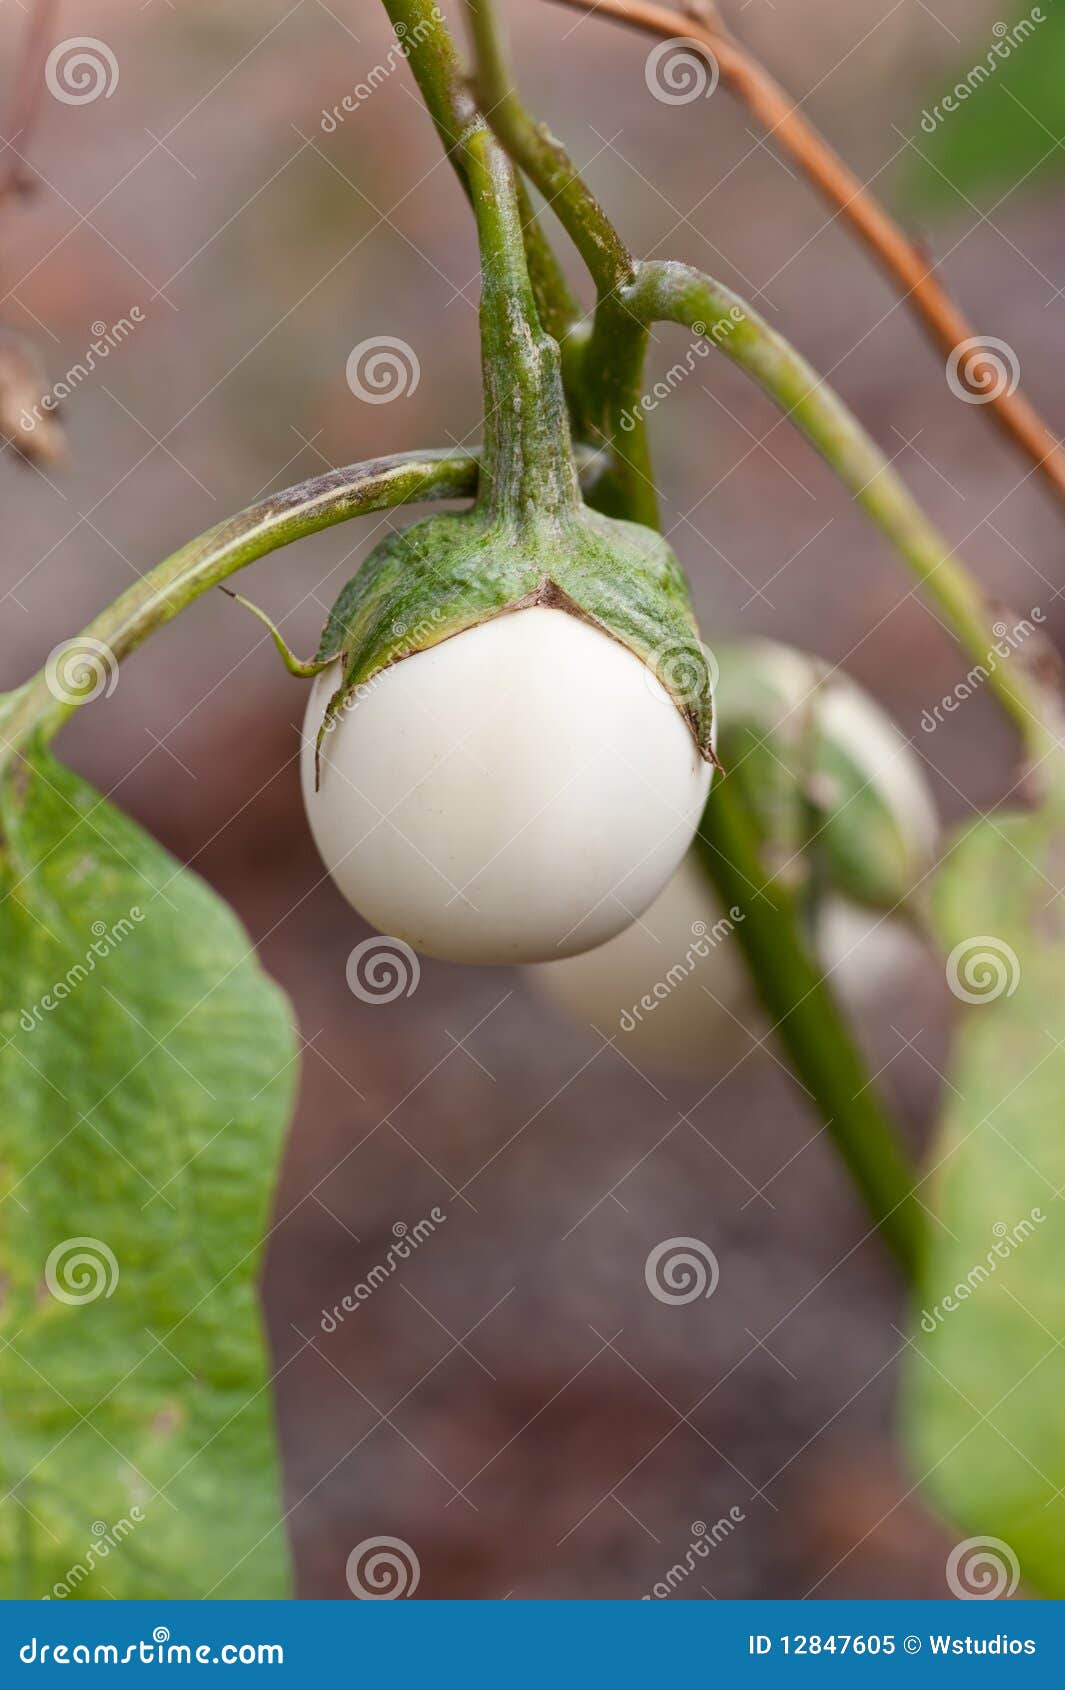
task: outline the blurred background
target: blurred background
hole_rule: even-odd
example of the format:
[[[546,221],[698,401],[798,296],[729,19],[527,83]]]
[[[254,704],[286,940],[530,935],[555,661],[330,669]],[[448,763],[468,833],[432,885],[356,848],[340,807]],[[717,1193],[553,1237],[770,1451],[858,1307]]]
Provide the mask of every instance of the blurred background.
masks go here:
[[[363,1003],[346,986],[346,958],[367,931],[324,878],[304,823],[296,772],[304,687],[285,674],[258,623],[214,593],[122,667],[119,687],[66,730],[59,751],[233,902],[295,1006],[306,1045],[299,1108],[282,1173],[263,1279],[299,1595],[346,1598],[345,1560],[362,1539],[391,1534],[416,1549],[423,1597],[641,1597],[717,1519],[733,1525],[673,1597],[942,1596],[951,1531],[926,1512],[892,1445],[893,1405],[906,1316],[897,1281],[801,1095],[773,1056],[742,1035],[718,1070],[691,1074],[629,1060],[624,1046],[558,1014],[519,975],[425,962],[412,997]],[[33,194],[3,206],[3,325],[31,338],[53,382],[81,360],[101,325],[134,324],[66,399],[67,462],[33,469],[4,447],[0,688],[14,687],[145,567],[264,492],[375,454],[478,437],[477,257],[469,217],[378,6],[365,0],[89,1],[61,10],[57,39],[75,30],[109,45],[119,73],[108,96],[79,104],[43,99],[28,152]],[[638,255],[687,258],[749,296],[842,392],[991,593],[1065,635],[1056,513],[1027,463],[945,382],[944,365],[869,259],[726,92],[675,107],[652,98],[644,74],[652,39],[538,0],[509,0],[504,8],[527,99],[563,136]],[[1057,132],[1030,98],[992,87],[930,137],[920,118],[995,41],[1002,0],[724,0],[722,11],[860,173],[926,239],[979,333],[1004,338],[1051,427],[1064,427],[1065,257]],[[701,359],[651,419],[667,529],[690,576],[706,641],[767,633],[841,663],[891,711],[925,763],[947,824],[993,804],[1012,786],[1012,741],[982,696],[928,734],[920,722],[969,667],[809,447],[724,360]],[[938,1105],[948,1020],[941,970],[918,966],[865,1029],[879,1080],[920,1146]],[[263,561],[245,587],[309,653],[336,594],[396,516],[337,529]],[[703,1239],[721,1264],[716,1294],[679,1308],[649,1296],[643,1264],[658,1241]],[[361,401],[344,376],[353,346],[385,334],[414,348],[421,378],[387,405]],[[396,1236],[434,1213],[447,1215],[396,1273],[329,1333],[321,1319],[384,1258]],[[26,9],[4,0],[3,64],[15,65]],[[648,382],[685,352],[683,332],[657,335]],[[992,127],[997,180],[964,140]]]

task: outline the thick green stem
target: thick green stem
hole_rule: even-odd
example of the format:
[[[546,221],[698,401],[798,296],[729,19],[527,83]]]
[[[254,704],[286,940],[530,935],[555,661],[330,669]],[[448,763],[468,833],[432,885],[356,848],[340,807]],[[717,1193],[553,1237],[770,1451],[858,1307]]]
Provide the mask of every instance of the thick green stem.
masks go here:
[[[490,521],[563,520],[576,509],[580,499],[557,343],[540,326],[525,251],[514,167],[485,124],[478,121],[468,132],[464,143],[467,175],[478,226],[482,268],[481,331],[485,402],[485,432],[479,505]]]
[[[525,245],[530,209],[521,196],[515,170],[471,100],[443,15],[431,0],[384,0],[385,8],[403,42],[414,76],[448,153],[467,186],[477,221],[483,276],[481,326],[485,396],[485,440],[478,503],[491,522],[519,521],[535,512],[542,518],[562,519],[579,500],[557,344],[542,327]],[[546,277],[538,262],[537,275],[542,289]]]
[[[672,320],[710,338],[723,354],[747,370],[813,443],[873,521],[891,541],[968,655],[988,668],[988,684],[1015,723],[1033,762],[1058,743],[1042,688],[1024,666],[989,663],[994,615],[971,576],[924,514],[891,465],[855,417],[799,353],[730,290],[684,264],[655,262],[642,265],[626,296],[631,309],[647,323]]]
[[[636,264],[601,205],[581,177],[562,143],[528,113],[516,90],[504,54],[492,0],[466,0],[475,49],[477,101],[507,151],[548,201],[588,267],[597,289],[597,305],[591,334],[574,334],[565,350],[567,387],[577,435],[610,449],[614,461],[591,494],[598,509],[657,527],[658,509],[643,413],[635,408],[648,338],[647,328],[625,303],[624,290],[635,278]]]
[[[733,780],[716,776],[700,829],[698,849],[724,908],[741,912],[733,933],[742,948],[756,986],[796,1075],[814,1098],[827,1129],[877,1227],[909,1279],[915,1282],[922,1254],[926,1220],[915,1194],[919,1179],[908,1164],[892,1124],[872,1090],[862,1058],[832,994],[802,938],[801,915],[794,895],[777,880],[766,881],[752,824]]]
[[[409,503],[467,497],[477,492],[479,457],[475,452],[457,450],[406,454],[336,470],[268,498],[221,523],[189,543],[139,579],[72,642],[72,650],[85,641],[88,653],[102,646],[109,662],[120,660],[202,594],[263,555],[307,535],[352,518]],[[0,767],[33,734],[51,737],[78,706],[78,697],[56,697],[43,670],[16,692],[0,700]]]

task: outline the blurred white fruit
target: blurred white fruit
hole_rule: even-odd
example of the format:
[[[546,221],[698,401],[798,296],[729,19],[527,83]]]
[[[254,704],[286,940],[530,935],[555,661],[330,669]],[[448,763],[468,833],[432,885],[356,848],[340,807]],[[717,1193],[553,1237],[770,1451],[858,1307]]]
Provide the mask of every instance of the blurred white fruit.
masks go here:
[[[921,760],[885,711],[846,674],[816,657],[772,641],[758,640],[719,648],[720,678],[717,694],[718,746],[724,768],[733,773],[759,826],[768,868],[798,874],[815,859],[818,873],[835,890],[874,908],[890,909],[903,901],[933,864],[938,830],[937,816]]]
[[[331,665],[313,685],[304,725],[302,783],[310,825],[323,861],[344,896],[369,923],[428,954],[458,961],[513,964],[569,956],[611,939],[654,901],[686,854],[706,800],[711,773],[676,705],[647,666],[621,643],[564,610],[534,607],[496,617],[386,668],[357,691],[322,739],[319,788],[315,788],[315,746],[328,702],[340,683],[339,665]]]
[[[643,918],[602,947],[587,954],[527,970],[527,979],[536,991],[578,1023],[616,1040],[618,1049],[636,1062],[722,1074],[738,1063],[767,1032],[767,1020],[745,968],[736,934],[742,912],[724,913],[694,850]],[[860,1030],[917,979],[928,955],[914,932],[900,920],[872,913],[837,895],[826,898],[817,921],[817,951],[835,993]]]

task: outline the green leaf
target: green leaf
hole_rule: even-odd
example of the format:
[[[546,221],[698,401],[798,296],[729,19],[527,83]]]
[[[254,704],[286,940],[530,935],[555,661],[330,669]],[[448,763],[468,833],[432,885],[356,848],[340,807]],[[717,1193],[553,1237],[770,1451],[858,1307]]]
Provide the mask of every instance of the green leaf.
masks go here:
[[[263,1235],[293,1088],[294,1035],[287,1003],[261,972],[241,925],[215,894],[84,783],[42,752],[7,777],[0,799],[0,1380],[0,1594],[6,1597],[175,1598],[284,1596],[288,1583],[265,1348],[255,1288]]]
[[[923,89],[922,106],[909,125],[912,143],[902,181],[902,200],[915,211],[963,210],[974,201],[989,209],[991,199],[1016,186],[1030,187],[1065,166],[1065,150],[1055,143],[1062,140],[1062,86],[1065,81],[1065,5],[1062,0],[1042,0],[1041,6],[1022,5],[1010,18],[988,27],[982,36],[968,39],[957,62]]]
[[[1058,893],[1065,868],[1065,802],[1059,794],[1049,807],[1031,814],[997,814],[970,827],[943,865],[935,890],[936,921],[949,956],[946,978],[961,1001],[944,1118],[931,1155],[936,1222],[916,1316],[917,1335],[906,1384],[905,1417],[912,1464],[939,1505],[966,1533],[1003,1539],[1028,1586],[1049,1596],[1065,1596],[1065,1271],[1065,1135],[1061,1126],[1065,1087],[1065,905]]]

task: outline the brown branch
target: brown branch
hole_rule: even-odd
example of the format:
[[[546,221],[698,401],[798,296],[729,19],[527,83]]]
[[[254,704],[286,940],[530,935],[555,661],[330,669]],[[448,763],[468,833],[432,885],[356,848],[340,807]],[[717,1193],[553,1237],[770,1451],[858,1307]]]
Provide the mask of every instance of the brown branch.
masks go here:
[[[950,356],[962,343],[981,339],[948,295],[926,253],[910,239],[825,140],[776,80],[727,30],[708,0],[691,0],[675,10],[648,0],[555,0],[586,13],[606,14],[637,29],[661,36],[686,38],[705,46],[717,61],[720,82],[731,89],[838,212],[849,222],[892,279],[942,351]],[[1065,498],[1065,449],[1020,391],[988,393],[996,374],[991,356],[983,364],[978,352],[962,366],[973,392],[985,395],[990,414],[1025,452],[1064,502]]]

